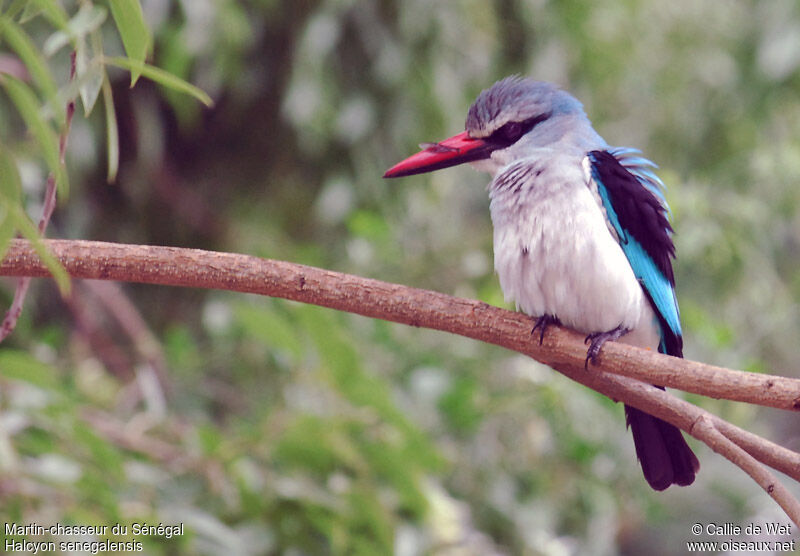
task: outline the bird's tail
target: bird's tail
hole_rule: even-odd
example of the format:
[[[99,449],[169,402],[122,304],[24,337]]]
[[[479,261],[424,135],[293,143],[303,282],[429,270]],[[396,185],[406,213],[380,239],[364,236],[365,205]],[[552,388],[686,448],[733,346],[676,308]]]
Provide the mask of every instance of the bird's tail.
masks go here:
[[[658,492],[674,484],[685,486],[692,484],[699,469],[699,461],[686,442],[679,428],[640,410],[626,405],[625,409],[627,422],[632,432],[636,453],[646,479],[650,486]]]

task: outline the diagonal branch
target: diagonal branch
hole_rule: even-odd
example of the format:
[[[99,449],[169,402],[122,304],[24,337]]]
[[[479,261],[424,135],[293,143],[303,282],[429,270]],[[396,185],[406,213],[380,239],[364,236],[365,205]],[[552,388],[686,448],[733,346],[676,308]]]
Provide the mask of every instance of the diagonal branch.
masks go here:
[[[683,429],[745,470],[779,503],[793,521],[800,526],[800,505],[762,464],[768,465],[800,481],[800,455],[734,426],[689,403],[649,385],[653,382],[708,396],[746,402],[795,411],[800,410],[800,380],[770,375],[757,375],[666,356],[615,342],[604,345],[599,366],[584,370],[585,348],[582,336],[565,328],[549,327],[543,345],[531,340],[531,317],[480,302],[288,262],[263,259],[245,255],[169,247],[130,245],[74,240],[45,240],[47,246],[73,278],[123,281],[176,286],[220,289],[279,297],[410,325],[442,330],[500,346],[526,354],[582,384],[652,414]],[[0,263],[0,276],[49,276],[49,272],[26,240],[12,240],[5,258]]]
[[[170,247],[133,245],[71,240],[45,240],[46,244],[61,262],[72,277],[237,291],[279,297],[410,325],[438,329],[502,346],[528,355],[550,366],[583,364],[586,352],[582,336],[557,326],[548,327],[543,345],[530,341],[531,319],[521,313],[508,311],[479,301],[462,299],[438,293],[288,262],[263,259],[246,255]],[[603,348],[600,365],[593,368],[702,395],[795,411],[800,410],[800,380],[773,375],[746,373],[664,355],[617,343],[608,343]],[[0,276],[50,276],[26,240],[12,240],[7,255],[0,265]]]
[[[763,466],[748,452],[719,430],[717,423],[706,415],[701,415],[695,423],[692,430],[693,435],[701,439],[716,452],[722,455],[748,473],[784,510],[797,524],[797,516],[800,516],[800,504],[772,473]]]

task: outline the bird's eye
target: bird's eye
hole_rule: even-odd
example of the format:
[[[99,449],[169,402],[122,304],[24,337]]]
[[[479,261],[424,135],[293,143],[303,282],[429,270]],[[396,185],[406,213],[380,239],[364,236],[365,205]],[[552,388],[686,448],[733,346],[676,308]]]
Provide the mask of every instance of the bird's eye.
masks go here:
[[[512,143],[519,139],[522,134],[522,125],[518,122],[508,122],[501,128],[502,136],[505,140]]]

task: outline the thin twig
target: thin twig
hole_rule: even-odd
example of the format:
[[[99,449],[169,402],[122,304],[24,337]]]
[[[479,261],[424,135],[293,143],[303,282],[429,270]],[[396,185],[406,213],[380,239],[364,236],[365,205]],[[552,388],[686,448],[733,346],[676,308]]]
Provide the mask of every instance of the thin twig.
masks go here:
[[[11,306],[7,312],[0,326],[0,343],[4,340],[15,328],[22,311],[30,284],[30,277],[23,277],[18,280]],[[57,184],[54,175],[51,171],[46,181],[46,187],[42,213],[38,225],[39,235],[44,235],[57,203]],[[64,166],[67,143],[75,108],[75,101],[68,101],[66,109],[66,119],[59,138],[59,163]],[[70,81],[74,80],[76,73],[76,54],[73,50],[71,57]]]
[[[17,284],[11,305],[8,310],[0,326],[0,342],[2,342],[14,329],[22,312],[25,298],[31,281],[31,277],[25,277],[17,279]]]
[[[746,472],[780,505],[795,524],[800,523],[800,504],[782,484],[778,481],[777,477],[762,465],[750,454],[718,430],[714,421],[707,416],[703,416],[696,421],[692,431],[692,435],[703,439],[705,443],[715,451],[728,459]]]
[[[166,393],[169,387],[169,382],[167,378],[167,370],[166,357],[159,341],[150,329],[137,308],[117,283],[105,281],[95,281],[91,280],[85,282],[87,288],[103,305],[106,311],[119,325],[125,334],[131,341],[136,352],[153,371],[158,381],[159,388]]]

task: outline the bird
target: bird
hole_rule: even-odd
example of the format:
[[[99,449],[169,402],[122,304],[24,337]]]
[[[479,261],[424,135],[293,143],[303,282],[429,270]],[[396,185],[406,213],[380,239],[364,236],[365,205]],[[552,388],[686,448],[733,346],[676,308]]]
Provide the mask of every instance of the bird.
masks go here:
[[[399,178],[468,163],[492,176],[488,189],[493,235],[494,265],[505,298],[535,321],[531,334],[542,344],[546,327],[558,323],[587,335],[586,365],[596,364],[604,342],[617,341],[682,358],[683,339],[672,264],[676,254],[664,184],[654,171],[658,167],[635,148],[609,146],[593,127],[580,101],[554,84],[515,75],[502,79],[480,93],[467,112],[465,131],[441,142],[420,144],[422,150],[388,169],[384,178]],[[632,433],[636,455],[647,483],[656,491],[693,484],[700,463],[677,427],[636,408],[625,405],[626,422]]]

